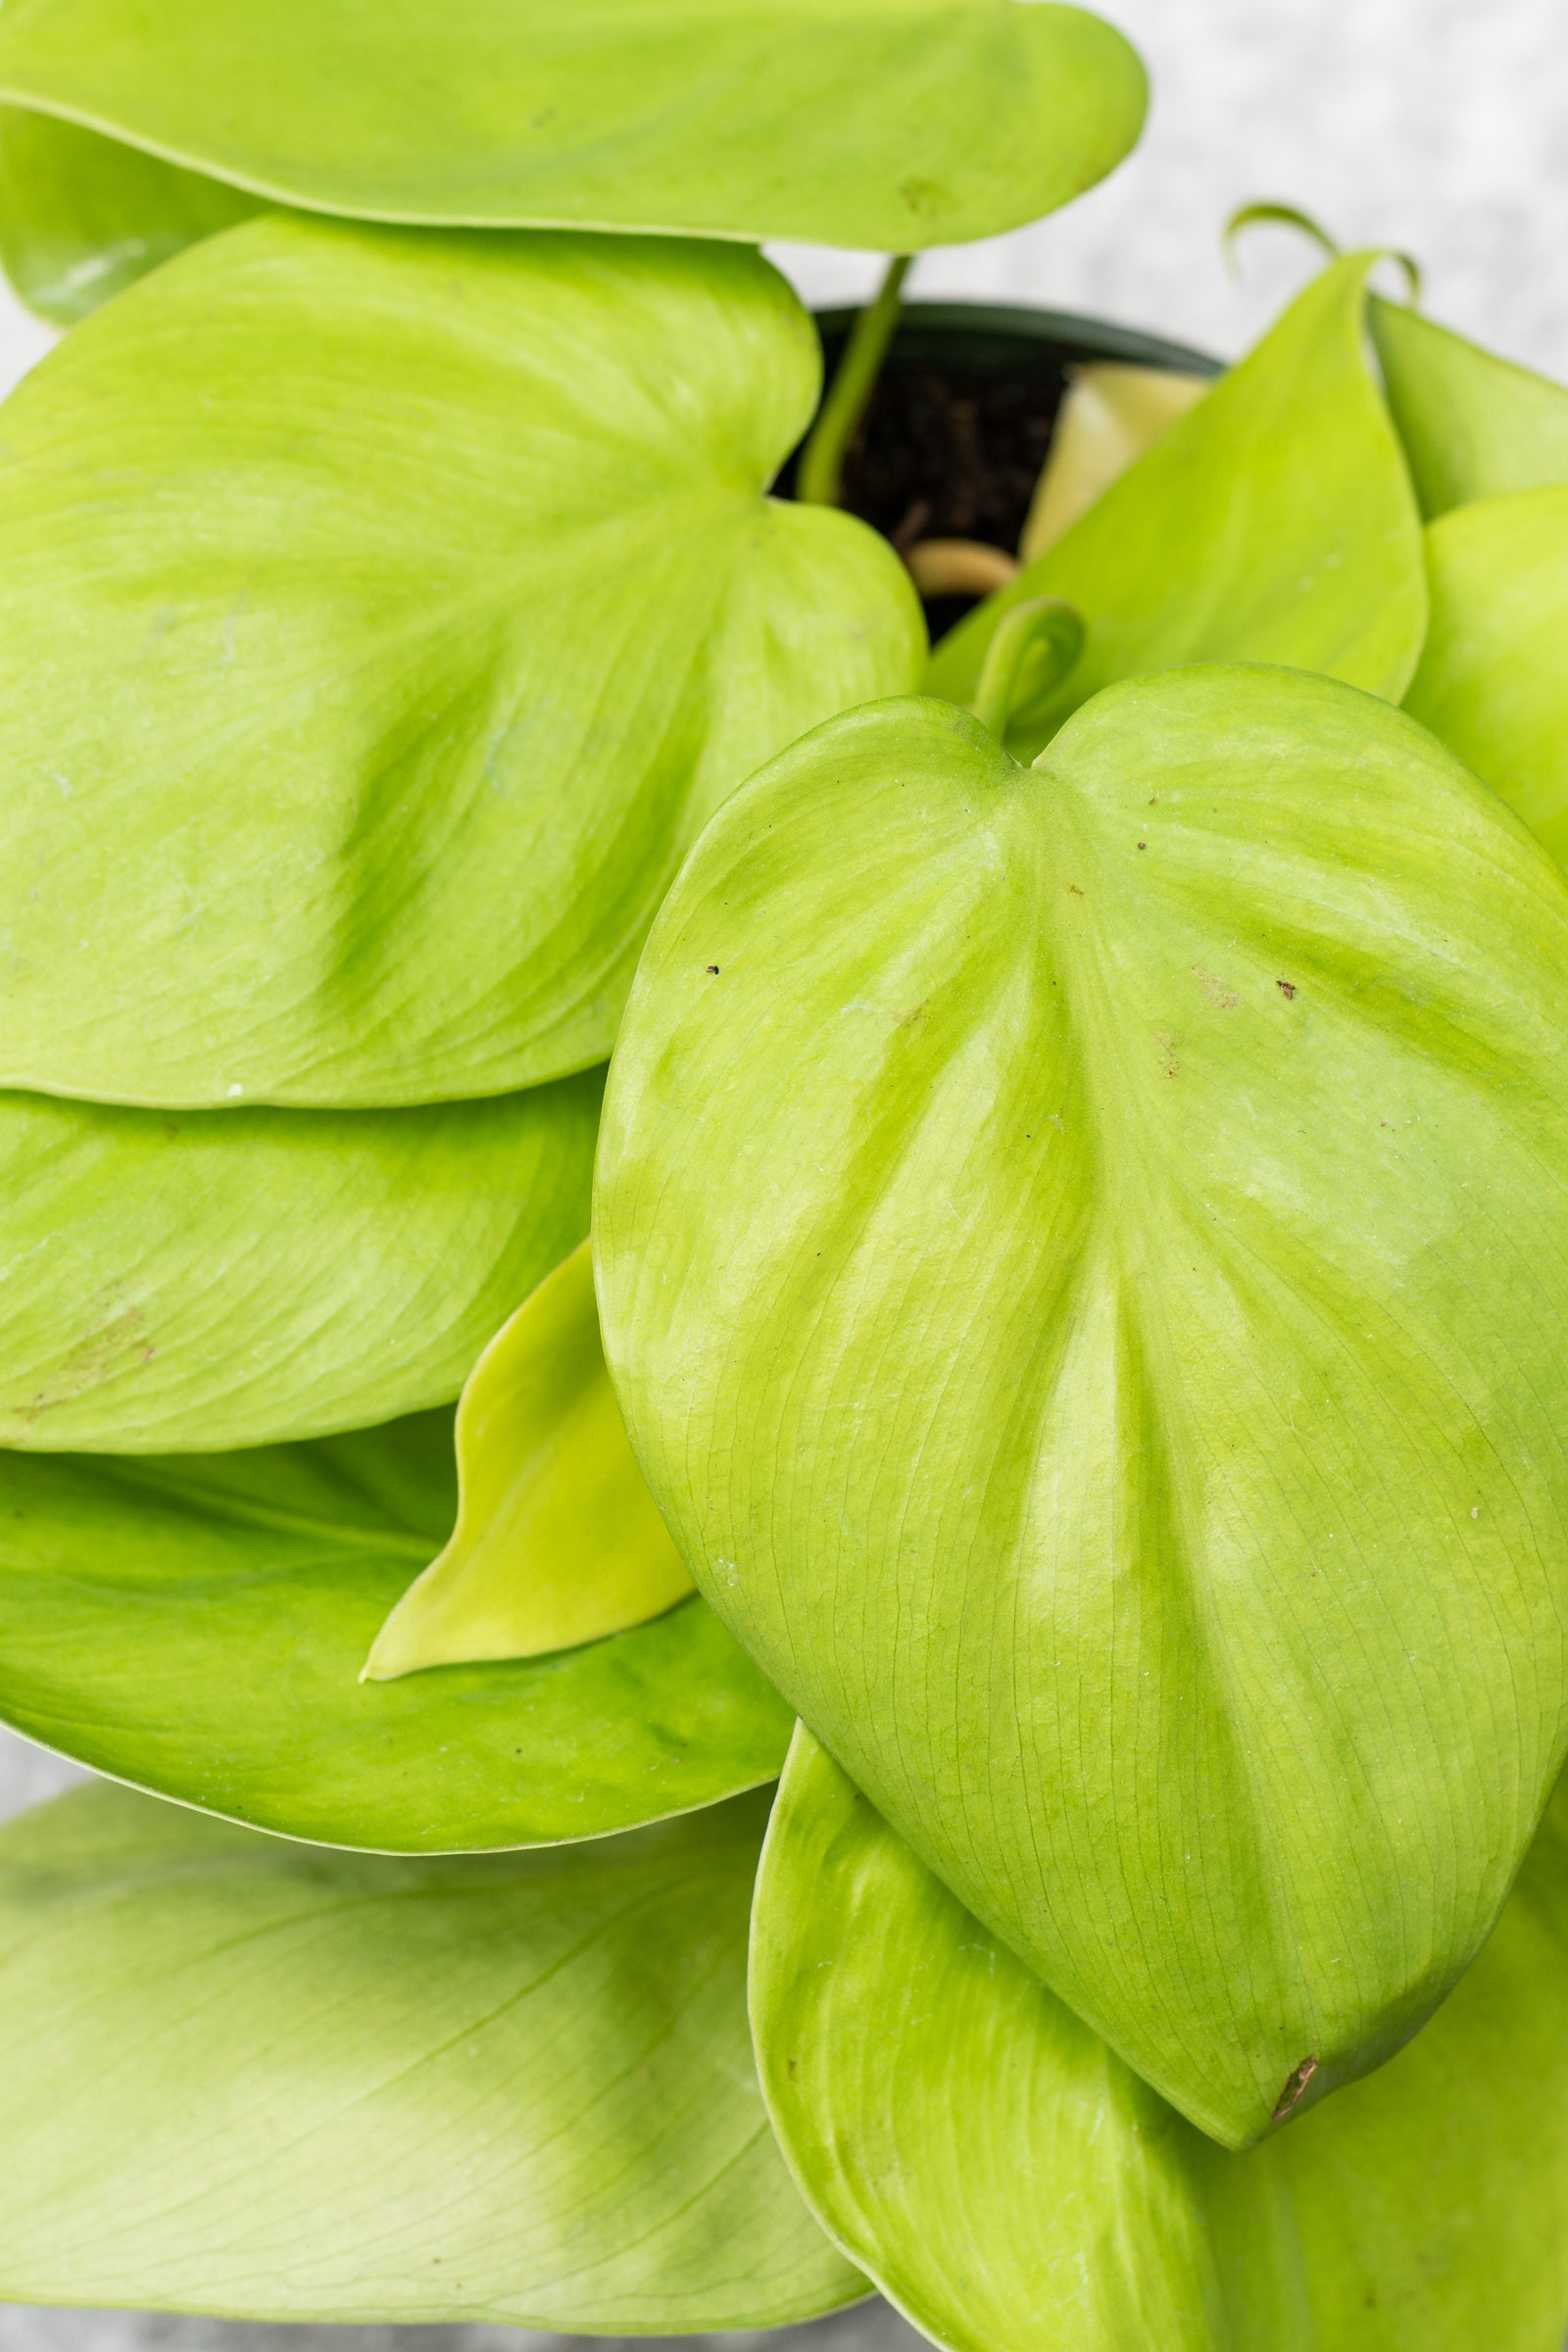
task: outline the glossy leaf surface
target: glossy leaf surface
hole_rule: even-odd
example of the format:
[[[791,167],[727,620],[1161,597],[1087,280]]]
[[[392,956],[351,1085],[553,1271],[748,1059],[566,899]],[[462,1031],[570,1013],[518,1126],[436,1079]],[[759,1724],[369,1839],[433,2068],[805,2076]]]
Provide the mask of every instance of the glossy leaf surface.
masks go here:
[[[7,952],[0,1077],[47,1091],[147,1102],[392,1103],[486,1095],[582,1068],[607,1055],[646,926],[680,857],[710,809],[765,757],[836,710],[913,683],[925,642],[912,587],[888,546],[849,516],[767,501],[762,489],[812,410],[820,364],[813,326],[783,280],[755,252],[699,243],[379,232],[270,215],[191,250],[81,325],[6,404],[0,443],[0,930]]]
[[[396,1605],[373,1643],[365,1673],[377,1681],[451,1662],[539,1655],[613,1635],[661,1614],[694,1590],[631,1451],[602,1348],[587,1241],[530,1296],[487,1348],[464,1391],[455,1423],[461,1502],[453,1538]]]
[[[1148,102],[1137,55],[1108,24],[1073,7],[996,0],[459,0],[435,13],[418,0],[272,0],[260,15],[243,0],[165,0],[152,15],[133,0],[8,0],[0,40],[0,93],[96,125],[244,185],[323,210],[400,221],[565,225],[788,238],[905,251],[993,234],[1050,212],[1103,176],[1135,143]]]
[[[1568,481],[1568,389],[1518,365],[1506,362],[1404,306],[1374,298],[1369,306],[1370,322],[1384,375],[1386,391],[1424,514],[1436,516],[1458,505],[1509,492]]]
[[[956,1901],[805,1733],[799,1734],[775,1809],[753,1916],[752,2008],[765,2094],[791,2163],[824,2224],[920,2328],[958,2352],[1559,2352],[1568,2306],[1568,1806],[1558,1792],[1495,1933],[1445,2007],[1406,2050],[1259,2149],[1238,2156],[1215,2148],[1146,2086]]]
[[[69,327],[151,270],[194,242],[249,218],[265,201],[67,121],[0,104],[0,263],[12,286],[29,308],[56,325]]]
[[[587,1838],[702,1805],[775,1776],[788,1741],[790,1713],[700,1599],[610,1641],[546,1659],[459,1666],[386,1685],[360,1683],[361,1665],[385,1615],[452,1527],[457,1498],[450,1410],[313,1444],[223,1455],[127,1459],[0,1454],[0,1720],[80,1761],[157,1792],[289,1837],[404,1852],[466,1851]]]
[[[929,671],[932,692],[969,704],[996,622],[1013,604],[1044,593],[1075,606],[1090,627],[1084,659],[1057,692],[1018,709],[1007,740],[1020,758],[1033,757],[1070,712],[1101,688],[1122,677],[1195,662],[1256,661],[1318,670],[1397,702],[1418,660],[1427,616],[1418,515],[1396,438],[1366,366],[1363,345],[1364,287],[1375,255],[1337,262],[1302,293],[1252,354],[1220,380],[1048,553],[967,617],[935,651]]]
[[[608,2332],[752,2328],[811,2316],[865,2291],[801,2205],[766,2125],[748,2043],[744,1981],[747,1910],[767,1799],[755,1795],[675,1824],[554,1854],[414,1862],[312,1852],[102,1786],[74,1792],[0,1831],[0,1960],[8,1990],[0,2031],[0,2151],[10,2182],[0,2229],[0,2293],[19,2300],[193,2309],[285,2320],[488,2321]]]
[[[498,1321],[585,1232],[602,1078],[599,1071],[494,1101],[381,1112],[229,1111],[166,1114],[11,1094],[0,1102],[0,1446],[125,1452],[223,1448],[354,1427],[453,1398]]]
[[[601,1138],[593,1227],[607,1348],[637,1454],[696,1581],[801,1715],[924,1861],[1165,2096],[1229,2144],[1254,2139],[1311,2058],[1310,2098],[1387,2057],[1435,2005],[1494,1921],[1560,1762],[1567,1724],[1568,1136],[1568,891],[1500,802],[1397,710],[1324,678],[1262,667],[1209,667],[1130,682],[1096,698],[1030,772],[952,706],[909,700],[847,715],[775,760],[715,819],[659,918],[616,1051]]]
[[[1562,864],[1568,864],[1568,680],[1563,652],[1568,625],[1568,485],[1478,501],[1446,514],[1427,530],[1433,624],[1406,707],[1507,801]]]

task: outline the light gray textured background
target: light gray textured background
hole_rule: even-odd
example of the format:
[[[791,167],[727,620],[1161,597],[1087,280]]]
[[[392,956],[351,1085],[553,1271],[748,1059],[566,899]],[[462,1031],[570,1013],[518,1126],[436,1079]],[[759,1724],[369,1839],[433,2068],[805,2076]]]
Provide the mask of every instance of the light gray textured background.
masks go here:
[[[1568,17],[1557,0],[1116,0],[1104,9],[1143,49],[1155,82],[1151,129],[1137,157],[1070,212],[1009,237],[922,259],[909,293],[1033,299],[1158,329],[1231,357],[1245,346],[1304,274],[1309,259],[1298,240],[1277,229],[1252,231],[1233,274],[1220,253],[1219,226],[1236,206],[1257,198],[1285,199],[1315,215],[1343,243],[1394,244],[1422,260],[1432,313],[1519,360],[1568,375]],[[0,2352],[526,2352],[571,2341],[489,2328],[300,2328],[0,2307]],[[883,2305],[792,2332],[791,2352],[904,2352],[918,2339]],[[875,272],[871,259],[788,247],[778,255],[811,300],[856,299]],[[67,1785],[73,1769],[0,1733],[0,1810],[14,1811]],[[7,299],[0,306],[0,385],[10,384],[52,340]],[[739,2348],[762,2339],[729,2336],[691,2341]]]

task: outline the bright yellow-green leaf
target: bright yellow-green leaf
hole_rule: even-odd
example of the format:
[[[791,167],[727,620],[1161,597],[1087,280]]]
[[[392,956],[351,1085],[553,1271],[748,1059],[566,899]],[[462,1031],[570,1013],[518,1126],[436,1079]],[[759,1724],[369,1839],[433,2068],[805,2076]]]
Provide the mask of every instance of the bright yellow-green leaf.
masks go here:
[[[767,1799],[755,1795],[664,1827],[550,1854],[413,1862],[326,1853],[226,1827],[116,1788],[77,1790],[0,1830],[0,2158],[8,2182],[0,2228],[0,2294],[12,2300],[191,2309],[289,2321],[490,2322],[612,2334],[761,2328],[812,2316],[866,2291],[801,2205],[766,2124],[749,2045],[745,1998],[746,1916]]]
[[[849,515],[768,500],[764,490],[815,405],[821,361],[812,323],[782,278],[751,250],[689,241],[375,231],[271,214],[195,247],[82,323],[0,411],[0,936],[5,952],[0,1081],[142,1103],[393,1104],[493,1094],[583,1068],[608,1054],[648,921],[705,816],[765,757],[838,710],[914,683],[925,642],[912,585],[887,544]]]
[[[694,1590],[631,1451],[603,1354],[587,1241],[531,1295],[489,1345],[465,1389],[455,1424],[461,1499],[453,1539],[399,1601],[378,1634],[364,1673],[369,1680],[391,1679],[423,1668],[476,1659],[535,1656],[603,1638],[660,1615]]]
[[[1526,368],[1500,359],[1404,306],[1373,298],[1368,311],[1389,399],[1424,514],[1437,517],[1455,506],[1508,492],[1568,481],[1568,390]]]
[[[789,1739],[791,1713],[706,1604],[696,1597],[615,1637],[544,1658],[482,1661],[379,1685],[358,1679],[378,1625],[452,1525],[457,1501],[451,1408],[340,1437],[227,1453],[118,1458],[0,1452],[0,1720],[81,1762],[168,1796],[292,1838],[407,1852],[466,1851],[581,1839],[710,1803],[777,1776]]]
[[[765,2095],[793,2170],[824,2227],[920,2328],[958,2352],[1559,2352],[1568,2317],[1568,1800],[1559,1790],[1494,1936],[1444,2008],[1407,2050],[1261,2148],[1239,2157],[1217,2149],[1170,2110],[955,1900],[803,1730],[798,1734],[770,1827],[753,1918],[751,2007]]]
[[[453,1398],[496,1325],[586,1231],[602,1072],[492,1100],[379,1111],[229,1110],[167,1113],[0,1093],[0,1446],[135,1453],[246,1446],[353,1428]]]
[[[1038,0],[7,0],[0,31],[0,94],[86,122],[256,190],[319,209],[390,220],[495,225],[544,224],[789,238],[905,251],[994,234],[1052,211],[1110,172],[1138,138],[1147,105],[1147,78],[1128,42],[1094,15]]]
[[[263,200],[50,115],[0,105],[0,264],[15,290],[31,309],[55,324],[68,327],[186,245],[244,220],[263,208]]]
[[[1433,620],[1422,662],[1407,697],[1407,708],[1507,801],[1560,861],[1568,866],[1568,492],[1565,485],[1480,500],[1448,512],[1427,529]]]
[[[659,916],[615,1052],[598,1160],[594,1229],[606,1345],[635,1450],[697,1584],[800,1714],[931,1869],[1169,2100],[1232,2145],[1260,2134],[1311,2060],[1308,2099],[1382,2061],[1420,2024],[1473,1955],[1505,1897],[1568,1741],[1568,889],[1503,804],[1398,710],[1329,679],[1266,666],[1210,666],[1122,683],[1078,712],[1031,771],[951,705],[895,701],[833,721],[762,770],[711,824]]]
[[[1033,757],[1071,711],[1103,686],[1126,676],[1193,662],[1258,661],[1315,669],[1397,702],[1414,671],[1427,620],[1419,518],[1397,442],[1365,362],[1363,324],[1365,277],[1378,257],[1366,253],[1336,263],[1302,293],[1258,347],[1148,451],[1049,552],[962,622],[934,652],[929,673],[932,692],[970,704],[996,621],[1014,604],[1041,593],[1061,598],[1083,613],[1089,632],[1083,659],[1061,687],[1016,710],[1007,741],[1020,758]]]

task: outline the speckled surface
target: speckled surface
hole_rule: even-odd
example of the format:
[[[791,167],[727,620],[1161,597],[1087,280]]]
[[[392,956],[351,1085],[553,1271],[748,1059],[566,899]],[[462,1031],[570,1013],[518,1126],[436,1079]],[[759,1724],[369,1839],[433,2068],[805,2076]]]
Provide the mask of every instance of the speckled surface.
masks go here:
[[[1230,354],[1240,351],[1305,273],[1301,243],[1279,229],[1251,233],[1231,274],[1220,252],[1219,225],[1240,203],[1281,198],[1315,214],[1343,242],[1398,245],[1424,262],[1432,313],[1511,355],[1568,377],[1568,118],[1562,71],[1565,37],[1559,0],[1320,0],[1310,9],[1280,0],[1115,0],[1105,10],[1145,51],[1156,87],[1150,134],[1135,160],[1067,214],[1010,237],[922,260],[909,292],[1034,300],[1108,316]],[[50,2312],[0,2306],[0,2352],[517,2352],[570,2341],[491,2328],[273,2328],[122,2313]],[[919,2339],[884,2305],[873,2303],[781,2338],[687,2338],[689,2344],[737,2347],[787,2340],[792,2352],[903,2352]],[[0,1734],[0,1812],[40,1800],[68,1783],[72,1769]],[[811,300],[854,299],[872,273],[868,259],[789,248],[778,255]],[[52,339],[0,294],[0,387],[19,375]]]

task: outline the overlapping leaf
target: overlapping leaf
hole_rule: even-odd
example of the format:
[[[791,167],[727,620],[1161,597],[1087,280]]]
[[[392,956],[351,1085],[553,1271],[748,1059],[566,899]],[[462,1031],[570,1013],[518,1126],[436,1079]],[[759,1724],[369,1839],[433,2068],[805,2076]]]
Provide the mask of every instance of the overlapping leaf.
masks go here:
[[[1432,627],[1406,707],[1505,799],[1560,861],[1568,865],[1568,676],[1562,656],[1568,622],[1568,484],[1480,500],[1444,514],[1427,532],[1432,597]]]
[[[0,105],[0,264],[14,289],[30,308],[56,325],[71,326],[141,275],[192,243],[254,215],[265,201],[53,116]]]
[[[703,1602],[694,1598],[654,1622],[557,1657],[447,1668],[389,1684],[361,1684],[360,1669],[385,1614],[451,1531],[457,1501],[450,1410],[341,1438],[226,1455],[125,1459],[0,1453],[0,1720],[96,1768],[170,1796],[289,1837],[406,1852],[468,1851],[588,1838],[703,1805],[774,1777],[788,1743],[790,1713]]]
[[[457,1527],[442,1552],[411,1586],[378,1633],[366,1671],[374,1680],[452,1662],[539,1655],[617,1633],[656,1617],[694,1590],[630,1450],[601,1344],[588,1242],[536,1290],[486,1349],[463,1393],[456,1425],[460,1495]]]
[[[495,1101],[381,1112],[233,1111],[160,1113],[12,1094],[0,1099],[0,1446],[130,1452],[232,1447],[354,1427],[452,1398],[495,1326],[585,1231],[602,1074],[595,1072]]]
[[[1424,514],[1436,517],[1458,505],[1509,492],[1568,481],[1568,390],[1519,366],[1501,360],[1406,307],[1374,298],[1368,310],[1388,397]]]
[[[1568,1804],[1559,1790],[1494,1936],[1448,2002],[1407,2050],[1261,2149],[1237,2157],[1218,2150],[1160,2100],[952,1897],[804,1732],[797,1737],[770,1829],[753,1918],[752,2009],[765,2094],[794,2171],[826,2228],[923,2329],[957,2352],[1558,2352],[1568,2305]]]
[[[608,1054],[644,931],[682,852],[712,808],[764,757],[836,710],[912,683],[924,642],[912,588],[887,545],[849,516],[767,501],[762,488],[812,410],[820,365],[811,323],[778,274],[743,248],[567,236],[485,237],[355,229],[270,215],[194,249],[81,325],[11,398],[0,430],[0,929],[6,954],[0,1078],[34,1088],[140,1102],[397,1103],[495,1093],[585,1067]]]
[[[410,1863],[307,1851],[101,1786],[70,1794],[0,1831],[0,1957],[8,1991],[0,2028],[0,2153],[9,2182],[0,2229],[0,2293],[17,2300],[201,2309],[284,2320],[490,2321],[614,2333],[762,2327],[811,2316],[865,2291],[811,2221],[788,2178],[763,2113],[748,2044],[744,1980],[747,1906],[767,1801],[755,1795],[680,1823],[555,1854]]]
[[[1017,709],[1007,738],[1020,758],[1034,756],[1074,708],[1115,679],[1192,662],[1256,660],[1315,669],[1397,701],[1415,668],[1427,617],[1419,518],[1397,442],[1363,353],[1364,281],[1377,257],[1359,254],[1335,264],[1299,297],[1260,345],[1160,439],[1050,551],[961,623],[936,650],[929,672],[933,692],[970,703],[996,621],[1016,603],[1041,593],[1063,599],[1081,612],[1090,631],[1082,660],[1060,688]]]
[[[0,40],[0,94],[94,125],[259,191],[328,211],[402,221],[565,225],[805,239],[905,251],[993,234],[1053,210],[1104,175],[1131,148],[1143,123],[1148,88],[1137,55],[1111,26],[1074,7],[996,0],[455,0],[438,12],[416,0],[270,0],[261,13],[240,0],[164,0],[151,16],[136,0],[8,0]]]
[[[1175,2105],[1230,2144],[1391,2054],[1469,1961],[1502,1900],[1564,1751],[1568,1562],[1568,1072],[1560,1047],[1568,965],[1568,892],[1523,827],[1417,726],[1377,700],[1301,672],[1220,665],[1132,681],[1096,698],[1028,772],[952,706],[896,702],[834,721],[769,766],[713,822],[658,920],[616,1053],[601,1143],[594,1230],[607,1347],[635,1448],[700,1590],[926,1864]]]

